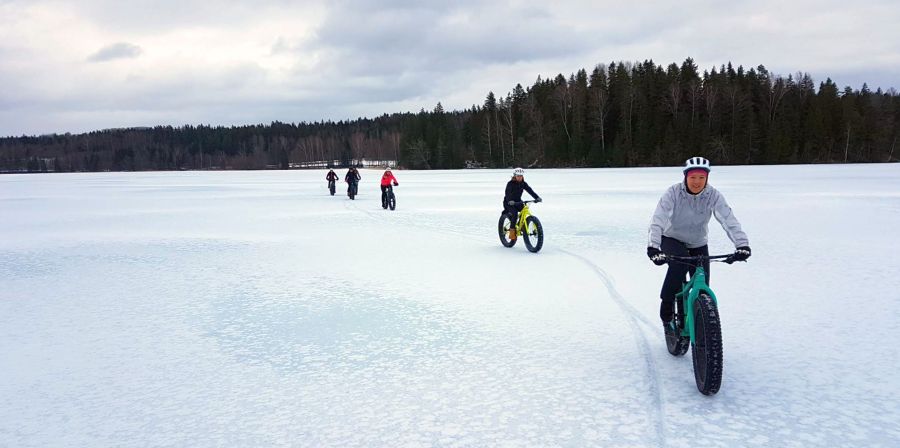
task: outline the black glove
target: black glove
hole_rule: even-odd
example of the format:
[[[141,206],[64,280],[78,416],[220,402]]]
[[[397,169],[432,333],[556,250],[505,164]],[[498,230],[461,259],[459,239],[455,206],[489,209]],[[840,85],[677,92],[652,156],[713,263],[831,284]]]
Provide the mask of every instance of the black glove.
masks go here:
[[[749,246],[741,246],[736,249],[732,257],[733,261],[746,261],[751,255],[751,250]]]
[[[511,206],[515,206],[516,205],[516,201],[511,200],[507,202],[507,205]]]
[[[652,247],[647,247],[647,254],[651,261],[658,266],[666,264],[665,254],[662,253],[659,249]]]
[[[536,197],[534,202],[538,203],[542,202],[542,199],[540,197]]]

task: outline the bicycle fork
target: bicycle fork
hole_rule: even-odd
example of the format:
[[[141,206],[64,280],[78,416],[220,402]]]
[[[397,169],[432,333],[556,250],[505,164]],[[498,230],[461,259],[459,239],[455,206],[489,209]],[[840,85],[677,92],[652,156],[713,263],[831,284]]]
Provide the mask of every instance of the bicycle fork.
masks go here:
[[[676,318],[681,325],[681,336],[689,336],[692,343],[695,342],[694,301],[703,293],[709,296],[715,305],[717,302],[715,295],[710,288],[706,285],[705,274],[702,269],[698,269],[690,280],[682,284],[682,291],[675,294]],[[694,285],[700,285],[698,288]]]

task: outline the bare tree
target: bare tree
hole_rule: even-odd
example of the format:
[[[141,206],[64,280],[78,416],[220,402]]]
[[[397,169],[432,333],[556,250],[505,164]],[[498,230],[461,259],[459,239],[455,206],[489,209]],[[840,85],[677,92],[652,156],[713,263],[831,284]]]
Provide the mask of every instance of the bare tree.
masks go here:
[[[499,107],[494,108],[494,123],[496,123],[495,127],[497,138],[498,146],[501,151],[501,157],[502,165],[506,167],[505,150],[503,145],[503,141],[500,128],[499,111]],[[501,105],[502,103],[502,97],[501,99]]]
[[[605,127],[609,109],[610,106],[609,95],[605,86],[602,86],[597,89],[597,110],[598,116],[597,125],[600,131],[601,147],[601,151],[605,153],[606,148],[605,145]]]
[[[532,156],[538,159],[543,159],[545,150],[543,123],[543,117],[537,104],[536,98],[531,94],[526,101],[524,107],[524,114],[526,122],[525,129],[530,131],[531,135],[536,135],[537,139],[537,148],[526,156]],[[533,142],[530,146],[534,147]]]
[[[718,88],[713,82],[705,82],[703,90],[705,108],[707,116],[707,131],[711,131],[711,123],[716,104],[718,97]]]
[[[672,82],[669,86],[666,97],[666,105],[673,117],[673,121],[678,121],[678,116],[682,92],[678,80]]]
[[[768,98],[767,99],[768,115],[769,123],[774,123],[777,111],[783,98],[790,89],[790,85],[785,82],[784,78],[780,77],[777,77],[773,80],[771,76],[767,76],[767,82],[768,86],[767,91]]]
[[[420,166],[426,169],[431,169],[430,164],[428,160],[430,156],[430,151],[426,143],[423,139],[420,138],[409,145],[411,160],[414,166]]]
[[[515,141],[514,130],[513,107],[513,102],[510,96],[507,96],[505,103],[501,98],[500,104],[500,108],[503,114],[502,115],[506,123],[510,141],[511,158],[514,164],[516,162],[516,156],[514,143]]]
[[[483,137],[486,139],[488,147],[488,161],[493,165],[492,152],[491,124],[491,119],[489,111],[485,110],[484,118]]]
[[[360,160],[366,157],[365,151],[365,140],[366,142],[365,134],[359,130],[355,130],[350,137],[350,145],[352,153],[351,159],[358,159]]]
[[[848,159],[849,144],[850,140],[851,130],[851,126],[848,122],[847,126],[846,141],[845,148],[844,163],[847,163]]]
[[[895,136],[892,143],[891,148],[887,162],[891,162],[893,159],[893,155],[897,139],[897,137]]]
[[[725,87],[725,95],[731,107],[731,145],[732,151],[735,147],[735,139],[736,125],[738,113],[743,112],[747,106],[747,96],[741,91],[740,87],[734,84],[730,84]]]
[[[571,140],[571,135],[568,128],[569,112],[571,105],[571,96],[568,85],[564,78],[560,75],[557,79],[562,79],[558,83],[554,91],[553,98],[560,116],[561,121],[568,140]]]
[[[637,92],[633,83],[630,79],[626,88],[627,107],[626,124],[626,140],[628,148],[628,155],[629,163],[634,164],[637,159],[637,154],[635,146],[633,143],[633,126],[634,104]]]
[[[400,159],[400,144],[401,136],[400,132],[392,132],[390,135],[390,139],[393,150],[394,163],[399,163]]]
[[[691,113],[690,128],[693,129],[696,115],[697,104],[699,103],[701,95],[700,83],[696,79],[692,79],[688,84],[688,92],[691,105]]]

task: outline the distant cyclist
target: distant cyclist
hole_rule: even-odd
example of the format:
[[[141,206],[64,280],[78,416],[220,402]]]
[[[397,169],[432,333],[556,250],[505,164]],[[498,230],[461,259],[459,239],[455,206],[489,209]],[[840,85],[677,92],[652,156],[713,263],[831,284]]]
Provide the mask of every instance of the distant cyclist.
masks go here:
[[[516,234],[515,227],[518,217],[518,212],[522,210],[524,206],[521,204],[523,191],[527,191],[534,199],[536,203],[543,201],[524,180],[524,168],[515,168],[511,180],[507,183],[503,202],[504,210],[510,217],[511,223],[509,234],[509,240],[515,240],[517,236]]]
[[[330,188],[336,181],[339,177],[338,176],[334,171],[333,169],[329,169],[329,171],[326,176],[326,180],[328,181],[329,187]]]
[[[361,180],[361,176],[356,167],[351,166],[345,176],[345,182],[348,183],[348,196],[349,196],[351,189],[356,184]]]
[[[751,255],[748,238],[724,197],[719,191],[707,184],[710,168],[709,160],[701,157],[693,157],[687,160],[683,169],[684,179],[668,188],[660,200],[653,215],[649,229],[648,257],[657,265],[667,264],[665,254],[684,256],[708,255],[708,223],[713,216],[717,219],[736,248],[734,261],[746,261]],[[679,263],[670,263],[660,294],[661,302],[659,314],[667,332],[675,331],[672,323],[674,316],[675,294],[679,292],[688,272],[692,275],[695,269]],[[704,265],[708,283],[710,273],[708,260]]]
[[[381,199],[383,208],[387,208],[387,191],[391,184],[394,186],[398,186],[399,184],[392,172],[391,166],[388,166],[382,176],[380,185],[381,189]]]

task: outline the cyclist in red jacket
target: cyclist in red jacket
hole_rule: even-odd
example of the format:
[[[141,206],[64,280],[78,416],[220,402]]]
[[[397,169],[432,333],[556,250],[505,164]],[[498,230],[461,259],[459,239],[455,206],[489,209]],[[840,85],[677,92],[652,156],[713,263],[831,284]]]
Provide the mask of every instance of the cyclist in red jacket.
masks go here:
[[[387,167],[381,178],[381,190],[382,194],[381,199],[383,208],[387,208],[387,191],[391,184],[395,186],[399,185],[398,181],[397,181],[392,172],[390,167]]]

